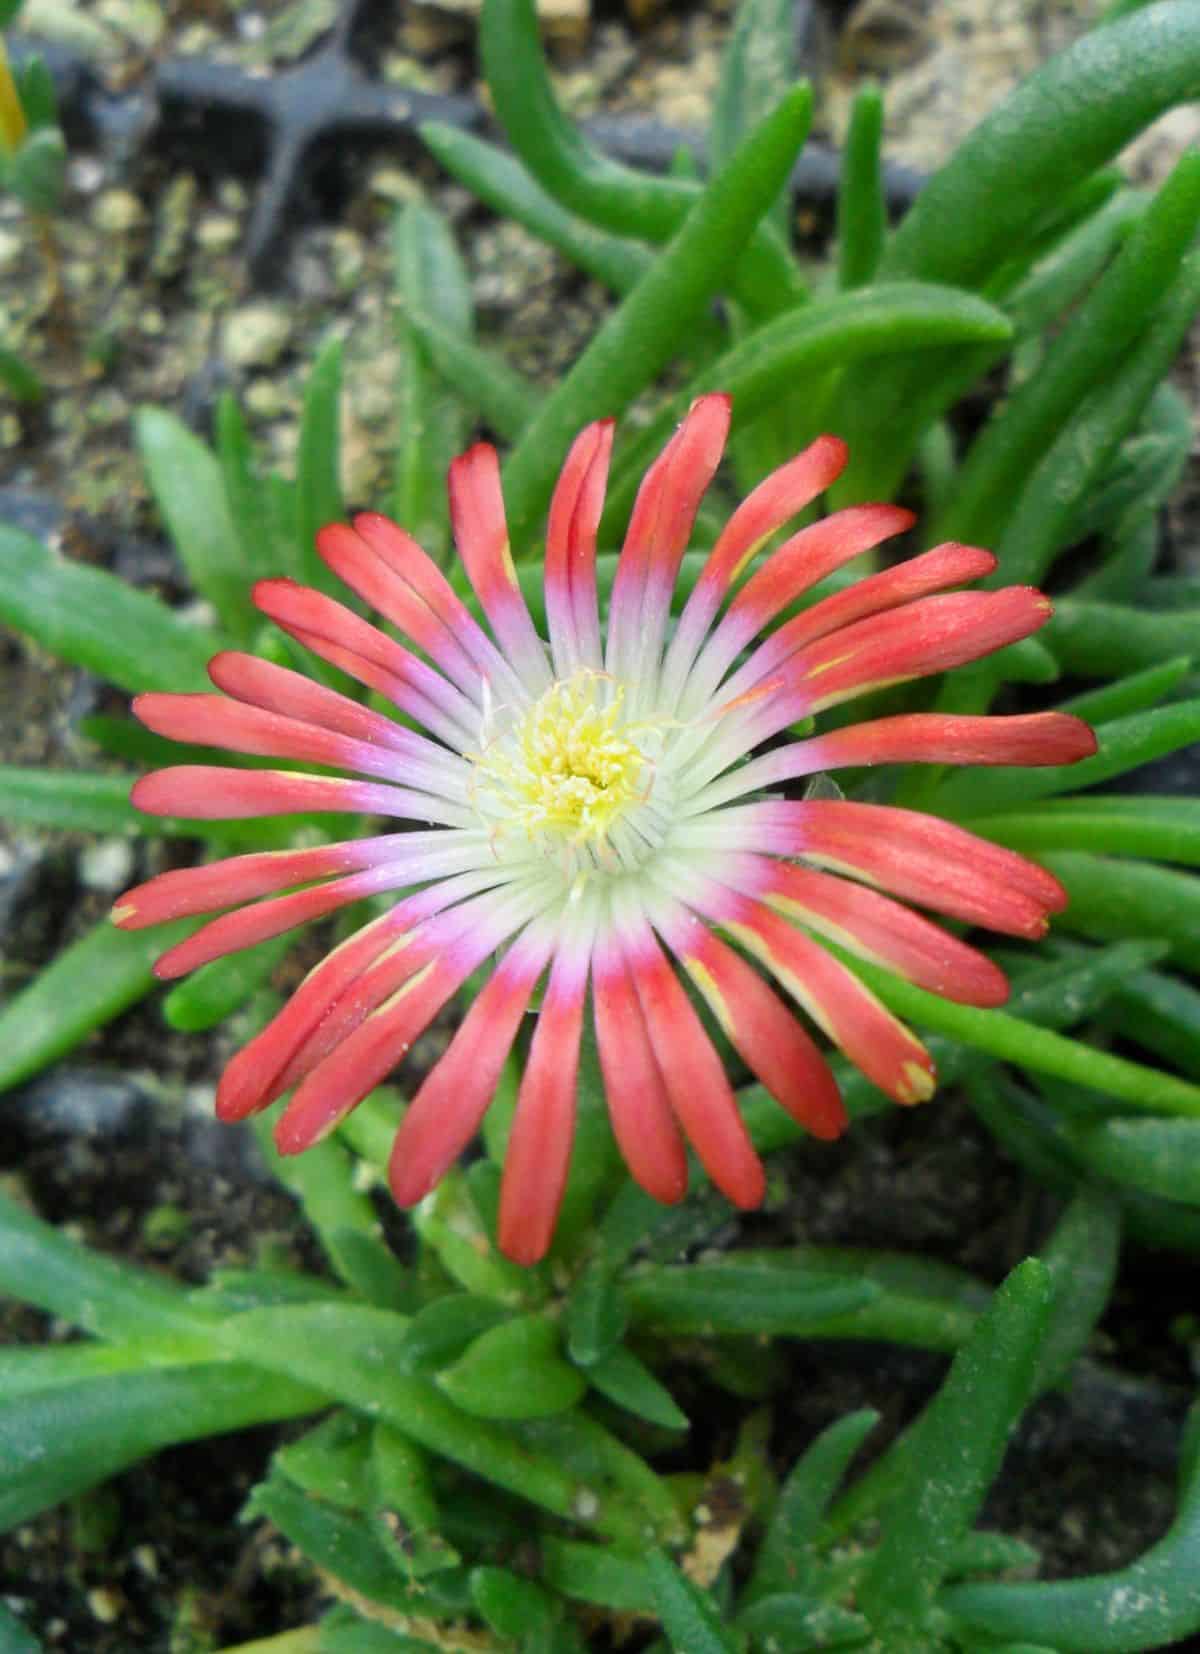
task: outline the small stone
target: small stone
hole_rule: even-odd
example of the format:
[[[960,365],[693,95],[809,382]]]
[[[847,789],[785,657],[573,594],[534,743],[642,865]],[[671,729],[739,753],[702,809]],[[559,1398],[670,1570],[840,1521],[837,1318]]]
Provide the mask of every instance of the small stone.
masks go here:
[[[133,1562],[146,1577],[152,1579],[158,1579],[160,1571],[157,1554],[152,1546],[148,1544],[136,1546],[131,1553]]]
[[[139,226],[145,218],[145,210],[140,200],[131,191],[115,188],[103,191],[96,199],[91,210],[91,220],[96,229],[105,234],[116,235],[126,234]]]
[[[52,1138],[62,1136],[114,1139],[144,1134],[155,1107],[148,1092],[129,1080],[97,1069],[57,1067],[10,1094],[7,1100],[14,1120],[33,1138]]]
[[[240,222],[231,215],[212,213],[202,218],[196,226],[195,239],[205,251],[221,253],[231,250],[237,244],[242,232]]]
[[[126,887],[131,882],[133,866],[133,847],[127,839],[109,838],[86,848],[79,857],[78,870],[81,883],[89,889],[114,892]]]
[[[373,169],[368,180],[368,187],[371,193],[386,200],[398,202],[421,201],[424,193],[420,184],[412,175],[395,166],[382,165]]]
[[[151,269],[160,278],[172,276],[182,265],[186,252],[193,209],[197,193],[197,183],[193,174],[183,173],[173,179],[161,197],[155,216],[155,241],[151,259]]]
[[[108,1587],[99,1587],[88,1592],[86,1601],[93,1617],[104,1624],[112,1624],[118,1619],[124,1606],[122,1598],[118,1592]]]
[[[223,346],[225,358],[236,367],[259,367],[272,365],[279,359],[291,338],[292,322],[288,312],[281,306],[269,303],[253,303],[232,311],[226,319],[223,330]]]
[[[150,52],[160,43],[165,29],[165,20],[162,6],[155,0],[99,0],[94,9],[100,21],[107,24],[120,35],[144,52]]]
[[[257,380],[249,385],[244,392],[244,400],[247,411],[259,419],[270,419],[278,417],[284,408],[284,396],[279,386],[268,380]]]

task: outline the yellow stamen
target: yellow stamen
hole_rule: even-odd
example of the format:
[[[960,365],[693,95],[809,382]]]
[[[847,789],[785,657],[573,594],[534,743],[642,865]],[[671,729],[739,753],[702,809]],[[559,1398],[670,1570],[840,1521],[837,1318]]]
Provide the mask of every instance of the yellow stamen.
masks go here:
[[[24,140],[27,132],[27,124],[24,112],[10,68],[3,41],[0,38],[0,148],[13,154]]]
[[[646,798],[650,764],[630,736],[634,726],[622,723],[623,688],[605,691],[606,680],[597,672],[581,671],[547,689],[509,734],[486,751],[477,762],[492,792],[501,794],[509,812],[531,837],[552,831],[575,843],[603,841],[619,816],[630,806]]]

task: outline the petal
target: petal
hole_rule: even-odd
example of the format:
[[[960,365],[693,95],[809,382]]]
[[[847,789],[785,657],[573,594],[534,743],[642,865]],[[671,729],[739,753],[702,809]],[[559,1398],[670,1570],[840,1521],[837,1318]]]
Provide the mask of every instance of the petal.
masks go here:
[[[928,597],[848,625],[798,651],[782,666],[780,692],[756,705],[743,727],[743,739],[756,744],[799,719],[874,689],[942,672],[978,659],[1027,636],[1045,624],[1053,612],[1048,598],[1032,587],[1014,587],[995,592],[955,593]],[[741,673],[724,686],[723,693],[733,694]],[[754,666],[758,651],[745,670],[748,676]]]
[[[535,985],[549,957],[551,938],[545,930],[530,926],[512,946],[472,1004],[447,1049],[419,1089],[397,1133],[389,1162],[388,1181],[397,1204],[408,1207],[423,1198],[439,1181],[474,1136],[496,1090],[503,1067],[528,1006]]]
[[[796,928],[759,903],[735,896],[721,925],[764,963],[862,1073],[897,1103],[910,1104],[927,1100],[933,1093],[937,1076],[931,1057],[915,1036],[887,1011],[852,972]]]
[[[690,537],[699,504],[720,463],[731,417],[731,402],[727,396],[712,394],[697,398],[664,449],[645,474],[636,499],[616,571],[610,604],[607,668],[617,676],[642,681],[649,666],[656,666],[679,566]]]
[[[263,1109],[286,1088],[281,1078],[319,1031],[328,1028],[332,1015],[379,960],[412,945],[412,934],[424,920],[479,889],[478,874],[445,880],[407,898],[337,946],[311,970],[280,1011],[227,1065],[217,1089],[216,1114],[221,1120],[237,1120]]]
[[[664,1204],[676,1204],[687,1192],[688,1172],[685,1147],[671,1109],[663,1076],[654,1054],[638,995],[621,950],[610,935],[598,941],[594,957],[593,1005],[596,1036],[606,1099],[614,1134],[631,1175],[641,1188]]]
[[[395,738],[383,746],[220,695],[147,693],[136,696],[131,707],[136,717],[149,729],[179,742],[201,744],[219,743],[230,751],[340,768],[394,780],[404,780],[417,788],[465,805],[469,770],[460,758],[394,725]]]
[[[422,650],[468,698],[478,701],[481,695],[482,663],[473,660],[451,628],[429,608],[421,596],[370,548],[364,539],[345,523],[334,523],[321,528],[316,537],[317,551],[326,565],[372,609],[379,612]]]
[[[667,1088],[670,1104],[684,1132],[712,1181],[734,1204],[747,1210],[760,1204],[766,1188],[763,1169],[744,1124],[720,1059],[673,971],[643,919],[625,944],[625,959],[637,988],[651,1044]]]
[[[735,511],[715,545],[684,608],[669,649],[663,673],[663,699],[666,706],[676,705],[685,679],[726,594],[742,570],[772,534],[832,484],[845,466],[849,450],[840,439],[826,434],[765,479]]]
[[[156,977],[168,981],[213,960],[262,942],[367,898],[435,878],[443,878],[475,868],[480,859],[478,848],[445,846],[420,856],[403,856],[307,889],[238,909],[212,921],[162,955],[153,967]]]
[[[225,908],[314,879],[399,860],[408,851],[417,856],[447,840],[446,830],[419,834],[392,834],[301,849],[249,853],[201,866],[164,872],[123,894],[113,908],[113,920],[120,928],[135,929]]]
[[[588,969],[589,944],[559,943],[520,1087],[502,1175],[497,1237],[501,1251],[518,1264],[530,1265],[539,1261],[549,1248],[567,1179],[574,1132],[579,1054]]]
[[[991,1008],[1004,1004],[1010,995],[1006,976],[988,957],[911,910],[873,890],[838,877],[776,861],[766,867],[761,890],[771,905],[857,954],[881,964],[931,992],[962,1003]]]
[[[927,713],[905,714],[849,726],[775,749],[712,782],[688,803],[689,811],[708,810],[749,793],[790,780],[847,767],[868,767],[885,763],[923,763],[1039,766],[1075,763],[1097,751],[1096,738],[1087,724],[1072,715],[1049,712],[1014,716],[971,716]]]
[[[446,758],[437,746],[381,714],[299,672],[247,654],[228,650],[213,657],[207,668],[214,685],[236,700],[359,741],[391,749],[399,753]]]
[[[734,659],[786,606],[833,571],[891,537],[908,529],[915,520],[912,512],[892,505],[868,505],[848,508],[799,531],[774,552],[735,597],[722,621],[702,650],[686,683],[681,702],[681,715],[685,717],[700,709]],[[777,658],[783,660],[792,647],[778,651]],[[856,592],[869,582],[863,580],[849,590]],[[805,623],[802,615],[793,625]],[[776,637],[788,634],[787,626]]]
[[[301,1082],[275,1127],[275,1142],[281,1154],[298,1153],[327,1136],[354,1106],[404,1058],[414,1042],[465,979],[529,914],[520,912],[512,903],[471,904],[480,922],[464,927],[460,921],[444,940],[448,925],[436,939],[427,939],[431,956],[414,971],[406,961],[398,967],[386,959],[370,969],[356,993],[363,992],[368,1013],[357,1021],[361,1007],[353,1007],[353,1031],[345,1032]],[[398,977],[402,978],[382,1002],[376,997]],[[429,932],[439,927],[435,919]]]
[[[760,849],[784,856],[799,856],[864,880],[892,894],[953,917],[1005,933],[1037,938],[1046,933],[1047,915],[1064,909],[1068,895],[1050,873],[1013,851],[1005,850],[959,827],[923,813],[887,806],[841,801],[812,800],[800,802],[769,802],[717,812],[700,820],[708,826],[710,842],[715,828],[738,850]]]
[[[451,462],[448,481],[451,519],[455,541],[483,610],[527,690],[535,695],[551,681],[543,649],[521,592],[510,549],[497,455],[493,447],[480,442]]]
[[[135,807],[149,814],[210,820],[237,819],[310,811],[369,814],[439,823],[468,829],[477,825],[475,813],[425,794],[378,783],[280,771],[203,765],[170,767],[141,778],[131,790],[130,798]]]
[[[460,749],[475,740],[479,721],[479,708],[441,674],[343,605],[312,589],[284,578],[256,582],[252,595],[256,607],[307,648],[378,691],[411,716]]]
[[[407,583],[451,635],[460,642],[477,669],[484,671],[496,686],[516,687],[516,675],[432,560],[412,537],[391,520],[377,513],[361,513],[354,518],[354,530],[389,569]]]
[[[664,934],[741,1058],[771,1094],[797,1122],[818,1139],[833,1140],[842,1134],[849,1122],[834,1077],[818,1048],[789,1010],[755,970],[693,914],[672,922]]]
[[[557,677],[568,677],[580,667],[599,670],[602,664],[595,563],[597,534],[603,507],[613,439],[614,420],[603,420],[586,427],[575,440],[567,456],[551,501],[547,531],[544,582],[548,624]]]

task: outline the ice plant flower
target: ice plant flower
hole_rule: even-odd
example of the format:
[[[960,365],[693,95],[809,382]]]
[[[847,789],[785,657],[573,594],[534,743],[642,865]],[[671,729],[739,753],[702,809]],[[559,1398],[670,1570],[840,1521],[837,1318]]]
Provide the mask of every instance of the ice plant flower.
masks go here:
[[[792,1116],[820,1139],[838,1136],[847,1119],[823,1054],[784,1000],[790,996],[882,1091],[905,1105],[929,1098],[936,1078],[929,1054],[822,941],[878,962],[933,992],[977,1007],[1001,1004],[1008,985],[988,957],[903,904],[1027,939],[1040,936],[1065,893],[1043,868],[936,818],[883,804],[805,795],[804,777],[887,762],[1063,764],[1095,750],[1088,727],[1066,714],[984,717],[909,713],[809,734],[812,716],[866,691],[955,668],[1035,632],[1051,609],[1035,589],[956,590],[995,568],[989,552],[950,543],[861,579],[767,627],[831,572],[910,526],[912,514],[890,503],[851,507],[795,531],[738,583],[770,538],[830,486],[845,464],[845,445],[826,435],[771,475],[733,512],[672,627],[672,596],[697,509],[723,455],[730,401],[712,394],[697,401],[643,481],[616,569],[605,636],[597,599],[596,542],[612,442],[611,421],[588,426],[568,453],[549,511],[544,577],[548,643],[538,633],[513,570],[495,450],[481,443],[453,462],[448,482],[454,535],[490,634],[408,534],[378,514],[322,529],[317,548],[329,568],[412,644],[410,649],[332,598],[282,578],[258,583],[254,603],[295,640],[400,709],[405,725],[287,668],[240,653],[220,653],[209,668],[219,694],[143,694],[133,704],[144,725],[168,738],[351,772],[356,779],[294,769],[178,766],[142,778],[132,797],[147,812],[214,819],[329,810],[419,825],[316,847],[250,854],[156,877],[119,900],[114,919],[127,929],[228,909],[161,957],[156,972],[167,979],[365,898],[391,903],[314,968],[278,1015],[226,1068],[216,1102],[222,1119],[240,1120],[292,1091],[275,1133],[284,1154],[323,1139],[396,1064],[469,975],[496,954],[495,967],[403,1118],[390,1160],[390,1186],[401,1205],[427,1194],[476,1132],[539,983],[543,984],[503,1170],[499,1242],[510,1257],[531,1263],[549,1247],[571,1151],[581,1032],[589,1000],[612,1127],[634,1179],[664,1203],[685,1194],[689,1143],[713,1181],[741,1208],[759,1203],[765,1180],[722,1064],[679,977],[685,972],[746,1064]]]

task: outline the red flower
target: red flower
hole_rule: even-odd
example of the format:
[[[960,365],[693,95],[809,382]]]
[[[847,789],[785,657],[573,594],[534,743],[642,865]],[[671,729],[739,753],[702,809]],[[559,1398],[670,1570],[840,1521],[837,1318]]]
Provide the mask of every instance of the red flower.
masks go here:
[[[219,654],[209,672],[224,696],[143,694],[134,709],[147,726],[170,738],[351,771],[362,780],[256,768],[175,767],[144,778],[132,797],[147,812],[217,819],[323,809],[420,822],[422,829],[234,859],[158,877],[121,898],[113,917],[126,928],[230,908],[161,958],[157,973],[169,978],[366,897],[397,892],[396,903],[317,965],[276,1018],[228,1067],[217,1094],[220,1117],[240,1120],[295,1088],[275,1131],[285,1154],[319,1141],[387,1074],[472,971],[499,951],[495,969],[402,1121],[389,1168],[395,1198],[408,1205],[430,1191],[477,1129],[539,980],[547,978],[520,1090],[503,1179],[499,1241],[510,1257],[531,1263],[549,1247],[570,1156],[579,1047],[589,988],[612,1125],[634,1179],[664,1202],[684,1195],[688,1141],[716,1184],[743,1208],[761,1200],[764,1178],[723,1068],[676,974],[686,971],[750,1069],[810,1132],[832,1139],[847,1123],[830,1071],[810,1035],[744,955],[750,954],[875,1084],[901,1104],[928,1098],[935,1076],[927,1051],[820,941],[827,937],[949,999],[998,1006],[1008,986],[990,959],[893,899],[1021,937],[1038,938],[1066,896],[1044,869],[933,817],[878,804],[772,796],[766,789],[819,772],[887,762],[1062,764],[1096,750],[1087,726],[1060,713],[1015,717],[894,716],[758,750],[793,724],[863,692],[970,662],[1038,630],[1051,608],[1035,589],[951,591],[995,568],[989,552],[946,544],[823,598],[760,638],[786,607],[834,570],[910,525],[911,514],[890,504],[852,507],[795,532],[735,590],[736,580],[770,536],[830,485],[845,464],[844,444],[824,436],[762,483],[730,518],[671,632],[670,601],[698,505],[719,463],[730,419],[727,398],[698,400],[643,482],[616,573],[605,640],[596,597],[595,547],[613,432],[606,421],[583,430],[568,456],[551,505],[544,572],[549,646],[538,635],[513,572],[494,450],[478,444],[450,468],[454,534],[492,634],[478,624],[431,561],[399,527],[374,514],[322,530],[317,545],[329,567],[422,651],[417,655],[327,596],[282,579],[259,583],[254,602],[296,640],[386,698],[429,733],[419,734],[297,673],[242,654]]]

